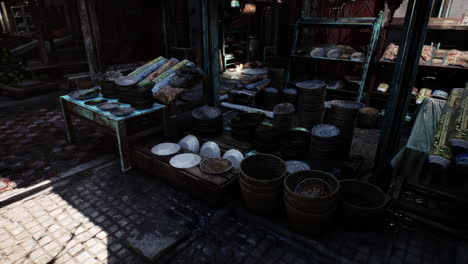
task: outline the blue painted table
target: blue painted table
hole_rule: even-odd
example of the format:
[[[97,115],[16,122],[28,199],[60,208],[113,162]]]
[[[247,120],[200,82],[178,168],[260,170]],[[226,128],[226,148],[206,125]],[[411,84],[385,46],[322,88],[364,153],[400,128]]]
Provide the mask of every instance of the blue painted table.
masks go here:
[[[168,116],[165,105],[155,103],[152,108],[140,110],[136,109],[132,114],[124,117],[118,117],[107,111],[103,111],[95,106],[85,104],[87,101],[101,99],[109,100],[107,102],[117,102],[117,99],[111,99],[100,97],[87,100],[75,100],[67,95],[59,97],[65,122],[67,135],[67,140],[71,143],[73,143],[75,139],[71,115],[87,120],[103,128],[108,132],[116,136],[118,144],[121,166],[122,171],[127,171],[131,169],[131,160],[129,152],[129,141],[135,140],[142,137],[159,132],[163,129],[166,139],[168,136],[169,132],[167,128]],[[127,133],[127,127],[128,121],[151,115],[153,114],[161,114],[162,126],[152,127],[141,131],[135,134],[129,136]],[[121,107],[130,106],[127,104],[121,104]]]

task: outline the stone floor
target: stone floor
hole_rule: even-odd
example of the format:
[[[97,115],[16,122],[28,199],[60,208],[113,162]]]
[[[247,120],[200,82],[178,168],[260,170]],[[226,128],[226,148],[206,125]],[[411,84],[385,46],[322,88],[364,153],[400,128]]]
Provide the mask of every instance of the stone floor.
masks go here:
[[[424,228],[415,223],[394,220],[380,231],[360,233],[341,230],[337,227],[331,232],[321,236],[305,237],[289,231],[285,218],[281,213],[271,217],[258,217],[246,212],[240,201],[236,200],[222,209],[213,209],[160,181],[135,170],[125,174],[119,171],[118,162],[76,174],[73,182],[65,187],[49,189],[0,209],[0,263],[147,263],[146,259],[137,254],[126,241],[126,236],[133,231],[158,233],[162,238],[177,232],[187,232],[188,236],[183,238],[177,246],[164,253],[156,262],[161,263],[376,263],[468,263],[466,242]]]
[[[58,93],[52,93],[46,98],[38,97],[30,102],[26,101],[10,102],[4,108],[0,103],[0,158],[0,192],[13,188],[17,186],[22,187],[29,185],[38,181],[50,178],[70,168],[91,160],[109,151],[112,146],[112,141],[106,141],[102,131],[93,127],[78,119],[73,121],[81,142],[86,142],[86,144],[69,145],[65,138],[65,131],[63,118],[58,105]]]

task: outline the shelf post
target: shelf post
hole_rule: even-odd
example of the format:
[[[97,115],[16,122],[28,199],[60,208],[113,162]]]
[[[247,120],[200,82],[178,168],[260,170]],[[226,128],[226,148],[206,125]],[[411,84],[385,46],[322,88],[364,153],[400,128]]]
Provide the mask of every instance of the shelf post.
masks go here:
[[[384,118],[384,126],[380,135],[379,144],[374,165],[374,173],[378,184],[382,189],[387,190],[391,182],[392,172],[391,161],[399,149],[401,127],[405,119],[409,103],[410,97],[416,76],[423,46],[427,31],[433,0],[409,0],[397,60],[394,73],[389,91],[389,97]]]

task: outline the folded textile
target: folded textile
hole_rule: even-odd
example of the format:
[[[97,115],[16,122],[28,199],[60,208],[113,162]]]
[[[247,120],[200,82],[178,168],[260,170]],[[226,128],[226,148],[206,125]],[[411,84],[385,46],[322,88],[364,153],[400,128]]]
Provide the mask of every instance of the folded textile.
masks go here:
[[[443,113],[438,123],[436,133],[434,137],[432,147],[430,152],[428,158],[429,163],[437,164],[446,167],[450,164],[453,158],[453,155],[449,146],[448,145],[448,141],[449,131],[455,115],[457,105],[459,105],[462,97],[463,97],[464,89],[452,89]]]
[[[166,85],[160,89],[154,94],[154,98],[159,102],[165,104],[169,104],[175,101],[178,97],[179,96],[186,91],[185,89],[181,88],[174,88],[168,85]]]
[[[449,140],[449,144],[453,149],[460,148],[464,150],[465,152],[468,151],[468,88],[465,88],[463,94],[462,100],[458,108],[455,119],[454,123],[455,127],[453,133],[450,134]]]
[[[421,55],[420,63],[423,64],[429,64],[431,60],[433,55],[434,49],[433,47],[428,45],[424,45],[423,48]]]
[[[160,88],[169,84],[169,82],[176,74],[175,72],[182,67],[186,65],[194,65],[193,63],[187,60],[182,60],[184,61],[180,62],[162,74],[160,76],[153,80],[154,84],[152,91],[154,95]]]

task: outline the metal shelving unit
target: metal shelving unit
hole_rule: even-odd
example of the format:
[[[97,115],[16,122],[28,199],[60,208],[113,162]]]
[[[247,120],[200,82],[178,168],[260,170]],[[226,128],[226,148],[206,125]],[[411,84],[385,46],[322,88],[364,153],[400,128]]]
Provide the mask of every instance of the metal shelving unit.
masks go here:
[[[361,76],[361,80],[358,92],[350,93],[350,91],[341,90],[333,90],[334,93],[343,92],[344,95],[355,94],[356,101],[361,102],[364,96],[364,89],[367,83],[370,65],[374,60],[380,32],[382,24],[383,11],[376,17],[346,18],[341,18],[337,19],[333,18],[305,17],[300,18],[296,24],[295,29],[293,42],[290,57],[288,71],[289,72],[288,81],[292,80],[290,74],[293,70],[297,59],[303,59],[321,61],[329,61],[339,63],[350,63],[363,64],[363,71]],[[298,47],[300,30],[304,27],[312,27],[310,26],[317,27],[340,28],[344,29],[363,28],[368,28],[372,30],[371,37],[367,46],[366,56],[364,61],[356,61],[348,59],[305,56],[298,54]]]
[[[30,7],[26,5],[19,5],[17,6],[11,6],[10,8],[12,12],[14,18],[15,26],[18,32],[21,32],[30,33],[34,32],[35,27],[33,23],[32,22],[32,18],[30,10]]]

